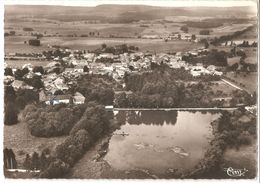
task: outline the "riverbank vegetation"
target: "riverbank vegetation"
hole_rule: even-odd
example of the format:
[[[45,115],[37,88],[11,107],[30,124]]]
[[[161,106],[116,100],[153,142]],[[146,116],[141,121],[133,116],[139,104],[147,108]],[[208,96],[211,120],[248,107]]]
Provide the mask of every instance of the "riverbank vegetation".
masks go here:
[[[101,135],[105,134],[109,132],[110,121],[111,117],[105,110],[104,106],[100,105],[96,103],[89,103],[87,106],[85,111],[81,118],[74,126],[70,132],[70,134],[63,143],[57,146],[54,153],[53,157],[55,161],[52,161],[48,166],[48,168],[41,172],[40,177],[45,178],[60,178],[64,176],[69,170],[81,157],[85,152],[85,151],[89,149],[93,143],[95,143],[97,139],[101,137]],[[57,172],[59,173],[54,174],[53,171]]]

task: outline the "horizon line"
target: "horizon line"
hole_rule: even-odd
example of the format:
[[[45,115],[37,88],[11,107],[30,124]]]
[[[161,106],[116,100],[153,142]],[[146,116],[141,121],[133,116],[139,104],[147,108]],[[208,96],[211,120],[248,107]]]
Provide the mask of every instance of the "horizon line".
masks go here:
[[[51,0],[53,1],[45,0],[5,0],[4,2],[4,6],[12,5],[16,6],[21,5],[28,5],[57,6],[80,7],[96,7],[102,5],[133,5],[163,7],[224,7],[222,8],[229,7],[249,7],[253,8],[253,7],[257,8],[258,6],[258,1],[254,0],[214,0],[209,1],[201,0],[200,1],[196,0],[182,0],[184,1],[176,0],[163,0],[159,1],[151,0],[132,0],[134,1],[126,0],[86,0],[72,0],[74,1],[68,0]]]

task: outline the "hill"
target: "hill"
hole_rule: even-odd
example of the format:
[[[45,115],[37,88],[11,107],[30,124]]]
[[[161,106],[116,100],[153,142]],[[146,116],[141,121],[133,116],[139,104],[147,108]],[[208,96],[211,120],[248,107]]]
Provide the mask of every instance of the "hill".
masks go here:
[[[98,20],[102,22],[119,23],[127,23],[142,20],[146,20],[163,19],[168,16],[184,16],[213,17],[221,17],[225,18],[228,17],[245,18],[249,16],[256,16],[255,12],[249,7],[185,7],[162,7],[139,5],[101,5],[94,7],[58,6],[38,5],[5,5],[5,19],[10,20],[10,19],[29,18],[41,18],[62,21],[69,21],[92,20]]]

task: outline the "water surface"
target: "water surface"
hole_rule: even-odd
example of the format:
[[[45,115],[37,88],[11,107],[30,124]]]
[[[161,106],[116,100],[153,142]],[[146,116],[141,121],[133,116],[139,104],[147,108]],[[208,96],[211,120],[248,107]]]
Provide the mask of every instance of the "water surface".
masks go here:
[[[184,171],[194,167],[204,155],[209,144],[210,139],[213,137],[212,132],[211,122],[219,117],[219,114],[212,114],[208,112],[204,113],[199,112],[157,111],[119,111],[115,116],[115,120],[123,124],[120,129],[115,131],[110,141],[108,152],[104,159],[109,163],[111,167],[117,170],[147,170],[158,175],[174,169],[178,169]]]

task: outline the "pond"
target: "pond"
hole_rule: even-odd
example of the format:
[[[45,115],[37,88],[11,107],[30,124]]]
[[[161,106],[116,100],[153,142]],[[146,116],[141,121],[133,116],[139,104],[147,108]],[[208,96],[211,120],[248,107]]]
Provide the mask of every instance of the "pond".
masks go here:
[[[220,113],[200,112],[174,111],[119,111],[115,116],[115,120],[122,124],[120,128],[114,132],[110,140],[107,154],[104,159],[113,169],[122,171],[140,170],[144,170],[157,175],[176,170],[184,172],[194,167],[203,157],[206,151],[210,141],[213,137],[212,131],[211,122],[219,117]]]

